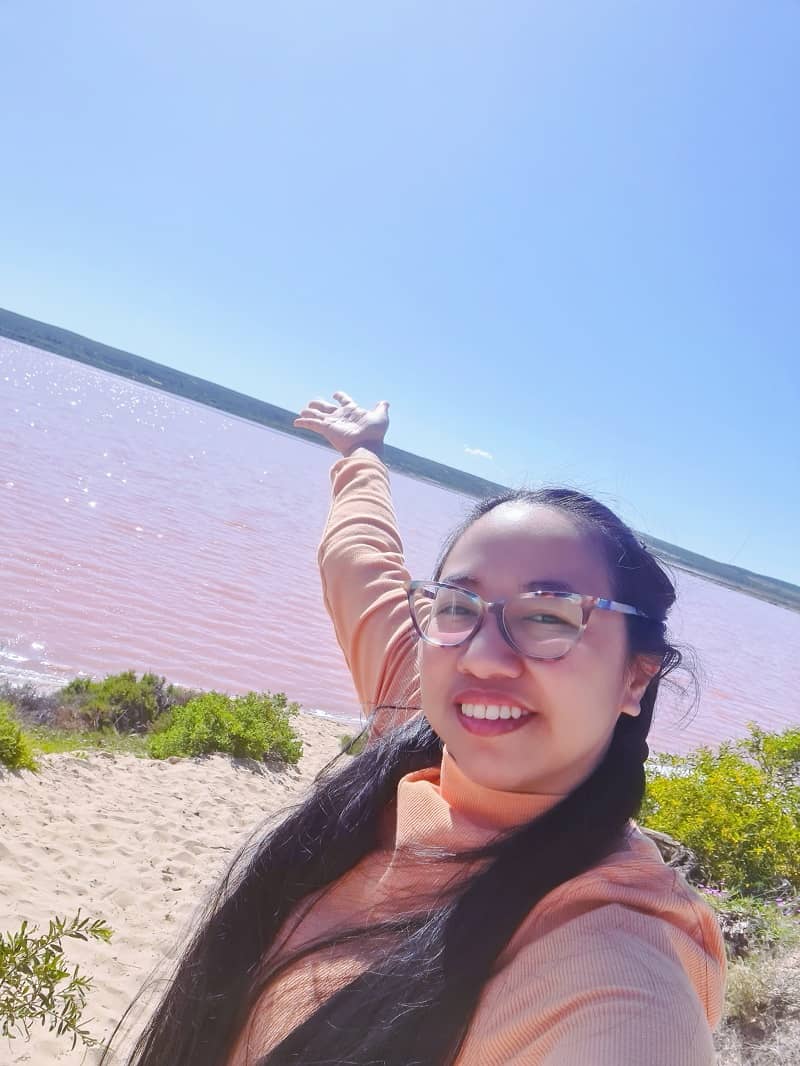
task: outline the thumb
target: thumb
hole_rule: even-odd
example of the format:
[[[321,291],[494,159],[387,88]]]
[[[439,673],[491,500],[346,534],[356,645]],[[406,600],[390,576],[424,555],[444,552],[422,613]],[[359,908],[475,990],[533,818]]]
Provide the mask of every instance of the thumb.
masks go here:
[[[385,400],[380,400],[382,401],[379,401],[377,406],[382,407],[387,410],[388,410],[390,406],[389,402]]]

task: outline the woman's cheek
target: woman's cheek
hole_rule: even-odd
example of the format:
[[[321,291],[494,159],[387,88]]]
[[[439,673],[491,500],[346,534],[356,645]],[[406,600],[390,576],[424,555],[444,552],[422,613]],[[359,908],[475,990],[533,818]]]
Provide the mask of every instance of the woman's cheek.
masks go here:
[[[449,703],[454,684],[454,675],[456,671],[456,660],[452,649],[442,649],[422,644],[417,653],[423,711],[435,728],[444,715],[445,705]]]

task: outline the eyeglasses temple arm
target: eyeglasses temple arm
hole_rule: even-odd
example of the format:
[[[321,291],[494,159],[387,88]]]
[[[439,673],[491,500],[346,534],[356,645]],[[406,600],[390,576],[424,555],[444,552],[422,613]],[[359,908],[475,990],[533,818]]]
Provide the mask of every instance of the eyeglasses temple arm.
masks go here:
[[[637,608],[630,605],[619,603],[619,602],[603,598],[597,598],[595,606],[599,608],[644,618],[650,617]]]

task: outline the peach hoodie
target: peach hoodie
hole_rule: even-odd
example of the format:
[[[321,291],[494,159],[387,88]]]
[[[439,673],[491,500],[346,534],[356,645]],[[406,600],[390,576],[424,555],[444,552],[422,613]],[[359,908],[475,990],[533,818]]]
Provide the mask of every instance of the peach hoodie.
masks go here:
[[[713,913],[676,872],[665,866],[655,846],[631,824],[617,851],[593,869],[554,890],[532,909],[498,960],[495,973],[485,987],[457,1061],[460,1066],[707,1066],[715,1062],[711,1031],[720,1018],[725,974],[724,945]],[[407,579],[385,465],[368,451],[360,450],[332,467],[333,501],[319,556],[325,600],[365,712],[388,705],[419,706],[416,648],[402,584]],[[558,797],[502,793],[468,781],[445,750],[441,767],[408,775],[399,783],[396,802],[386,813],[380,846],[322,895],[306,903],[288,928],[279,950],[291,950],[337,929],[414,911],[446,887],[453,877],[453,865],[415,864],[404,848],[431,845],[457,850],[474,847],[546,810]],[[227,1066],[251,1066],[331,994],[368,965],[367,948],[349,945],[311,955],[273,982],[259,1000]],[[378,709],[373,725],[379,731],[410,714]]]

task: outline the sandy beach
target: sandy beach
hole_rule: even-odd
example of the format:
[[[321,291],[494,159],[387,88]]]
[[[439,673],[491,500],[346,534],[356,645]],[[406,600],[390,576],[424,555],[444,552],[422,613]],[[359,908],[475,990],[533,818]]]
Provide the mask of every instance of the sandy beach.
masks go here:
[[[85,916],[105,919],[115,932],[110,943],[65,940],[67,958],[94,979],[85,1014],[93,1037],[105,1039],[154,967],[170,959],[196,911],[240,845],[264,819],[293,804],[336,751],[347,725],[303,714],[294,723],[304,742],[304,754],[298,767],[278,770],[221,756],[167,762],[103,753],[42,756],[40,773],[0,771],[0,930],[15,930],[24,918],[46,927],[50,916],[72,916],[79,907]],[[95,1063],[100,1055],[37,1027],[29,1041],[0,1042],[0,1061],[4,1066]]]

